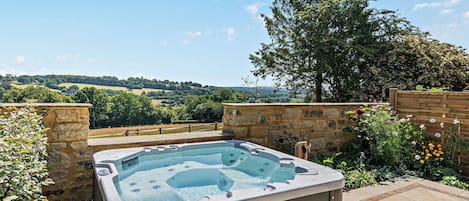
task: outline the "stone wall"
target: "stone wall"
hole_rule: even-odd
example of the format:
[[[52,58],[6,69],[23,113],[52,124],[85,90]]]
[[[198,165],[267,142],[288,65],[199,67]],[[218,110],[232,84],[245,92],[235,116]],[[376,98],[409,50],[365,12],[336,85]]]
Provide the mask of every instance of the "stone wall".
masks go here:
[[[293,153],[293,149],[296,142],[306,140],[310,142],[312,151],[326,153],[335,152],[339,151],[342,145],[350,140],[352,136],[352,130],[351,126],[354,124],[344,112],[357,109],[364,103],[316,103],[314,104],[225,104],[224,108],[223,125],[223,131],[229,133],[233,133],[236,139],[240,139],[249,141],[283,151]]]
[[[45,187],[43,191],[49,200],[92,200],[92,180],[93,178],[91,153],[87,149],[87,144],[89,125],[89,115],[88,108],[92,106],[89,104],[40,104],[31,104],[38,112],[44,116],[43,121],[45,125],[48,129],[47,134],[49,146],[48,148],[49,156],[49,175],[56,184]],[[0,104],[0,108],[17,107],[24,107],[26,104]]]

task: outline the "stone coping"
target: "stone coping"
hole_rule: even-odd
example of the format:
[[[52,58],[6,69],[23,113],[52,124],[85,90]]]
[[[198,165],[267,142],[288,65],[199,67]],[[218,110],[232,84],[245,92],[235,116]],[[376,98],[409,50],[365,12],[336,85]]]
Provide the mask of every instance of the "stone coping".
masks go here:
[[[363,105],[367,104],[370,105],[374,105],[378,103],[363,102],[343,103],[335,103],[325,102],[323,103],[224,103],[225,106],[272,106],[352,106]],[[388,103],[383,103],[386,104],[390,104]]]
[[[153,145],[183,143],[217,140],[226,140],[234,138],[234,134],[229,133],[225,133],[221,131],[205,131],[203,132],[189,132],[174,134],[147,135],[137,136],[114,137],[104,138],[94,138],[88,139],[88,147],[99,147],[120,146],[127,145],[131,146],[140,145]]]
[[[85,107],[89,108],[92,107],[92,104],[84,103],[0,103],[0,107],[23,107],[27,106],[38,107]]]

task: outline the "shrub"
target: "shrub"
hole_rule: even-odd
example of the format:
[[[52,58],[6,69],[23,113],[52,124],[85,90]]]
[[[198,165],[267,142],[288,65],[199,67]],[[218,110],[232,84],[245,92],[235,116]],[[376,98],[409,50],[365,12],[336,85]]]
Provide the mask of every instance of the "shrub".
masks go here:
[[[46,153],[47,139],[45,132],[46,128],[42,125],[41,116],[34,112],[32,108],[26,107],[18,110],[14,109],[9,113],[4,116],[0,116],[0,199],[5,200],[47,200],[42,194],[42,187],[52,183],[51,179],[48,178]]]
[[[401,169],[410,166],[414,163],[414,159],[412,157],[416,146],[423,141],[423,129],[416,128],[411,122],[411,116],[407,116],[407,118],[399,118],[391,109],[388,105],[379,104],[371,106],[366,106],[347,114],[353,114],[352,119],[358,121],[358,125],[354,129],[357,135],[358,141],[358,149],[366,154],[367,158],[366,163],[370,165],[383,166],[388,166],[394,169]]]
[[[465,190],[469,190],[469,183],[466,183],[461,181],[456,178],[458,177],[452,176],[444,176],[442,182],[443,184],[459,188]]]

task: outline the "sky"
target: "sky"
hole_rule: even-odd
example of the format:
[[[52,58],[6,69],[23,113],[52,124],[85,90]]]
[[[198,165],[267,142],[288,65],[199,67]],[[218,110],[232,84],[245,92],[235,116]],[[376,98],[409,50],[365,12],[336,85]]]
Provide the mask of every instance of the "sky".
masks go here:
[[[14,1],[0,1],[0,74],[71,74],[101,76],[106,75],[115,76],[119,78],[136,77],[154,78],[162,80],[181,81],[194,81],[205,85],[226,86],[243,86],[243,77],[255,81],[250,71],[254,68],[247,57],[261,47],[260,43],[270,41],[259,14],[268,14],[271,1],[247,0],[154,0],[127,1],[113,0],[91,1],[16,0]],[[379,0],[371,3],[371,7],[396,10],[401,17],[405,17],[422,30],[430,32],[436,39],[469,48],[469,0]],[[263,86],[270,86],[274,83],[270,80],[262,80],[258,83]]]

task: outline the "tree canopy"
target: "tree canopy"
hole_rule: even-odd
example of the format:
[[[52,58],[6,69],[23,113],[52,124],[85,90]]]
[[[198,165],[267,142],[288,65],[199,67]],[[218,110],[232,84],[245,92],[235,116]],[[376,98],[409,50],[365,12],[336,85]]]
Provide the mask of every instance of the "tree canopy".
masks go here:
[[[263,78],[270,76],[292,90],[305,90],[315,94],[315,98],[310,98],[311,101],[321,102],[324,96],[330,101],[339,102],[365,100],[368,94],[382,94],[383,88],[392,86],[401,87],[401,85],[395,85],[396,81],[405,82],[410,80],[395,79],[396,75],[394,69],[405,67],[405,72],[408,76],[422,84],[441,84],[456,90],[460,87],[451,87],[465,81],[465,74],[459,73],[468,65],[466,56],[461,48],[445,45],[433,39],[413,26],[405,19],[398,16],[394,11],[373,9],[369,7],[368,0],[274,0],[272,7],[272,16],[263,15],[267,31],[271,39],[271,43],[262,43],[259,50],[249,56],[255,67],[254,74]],[[448,75],[454,78],[450,83],[444,82],[442,77],[438,82],[428,81],[428,73],[435,71],[435,66],[442,66],[447,69],[449,62],[452,70],[444,70]],[[428,57],[426,53],[439,51],[444,47],[447,54],[444,61]],[[410,43],[408,39],[425,40],[417,43],[422,48],[409,48]],[[406,52],[397,57],[387,56],[397,52]],[[375,85],[375,78],[384,83]]]

